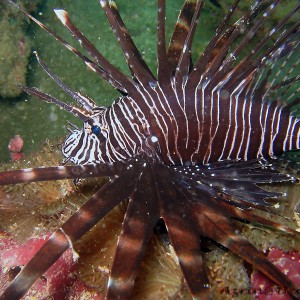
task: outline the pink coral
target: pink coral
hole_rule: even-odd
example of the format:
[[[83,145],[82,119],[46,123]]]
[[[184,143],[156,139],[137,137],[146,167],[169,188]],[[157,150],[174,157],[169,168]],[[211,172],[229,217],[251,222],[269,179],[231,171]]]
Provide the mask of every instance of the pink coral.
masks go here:
[[[19,135],[15,135],[10,141],[8,145],[8,148],[10,152],[11,158],[13,161],[22,159],[23,157],[23,153],[21,152],[24,144],[24,142],[21,136]]]
[[[58,261],[51,266],[48,270],[34,285],[26,297],[48,298],[48,296],[55,300],[56,299],[79,299],[82,295],[88,300],[102,300],[103,298],[94,291],[90,291],[82,282],[78,276],[76,268],[77,265],[73,258],[73,254],[71,250],[68,250],[62,255]],[[26,243],[22,244],[11,238],[6,236],[2,236],[0,246],[0,287],[4,288],[11,279],[20,268],[27,263],[34,254],[45,242],[49,238],[50,234],[49,234],[29,239]]]
[[[10,141],[8,147],[9,151],[12,152],[21,152],[24,144],[24,142],[21,136],[19,135],[15,135]]]
[[[273,282],[260,272],[256,271],[252,274],[251,281],[254,290],[257,290],[256,295],[257,299],[262,300],[267,300],[271,299],[280,300],[286,300],[293,299],[293,295],[300,291],[290,289],[286,289],[283,287],[278,287],[274,286]],[[268,254],[268,258],[285,274],[286,274],[291,281],[298,287],[300,284],[300,253],[296,251],[284,252],[277,248],[271,248]]]

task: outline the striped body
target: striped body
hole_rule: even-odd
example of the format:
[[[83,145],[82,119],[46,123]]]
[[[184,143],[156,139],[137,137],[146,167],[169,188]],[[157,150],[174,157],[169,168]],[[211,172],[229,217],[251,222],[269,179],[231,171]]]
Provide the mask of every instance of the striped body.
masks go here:
[[[299,149],[300,135],[300,120],[295,117],[282,105],[266,100],[255,99],[254,95],[245,95],[242,87],[230,92],[225,89],[216,89],[208,91],[200,82],[197,88],[186,87],[179,91],[174,86],[165,88],[156,83],[150,86],[137,89],[135,98],[127,97],[120,97],[97,118],[102,130],[102,137],[97,137],[88,129],[72,133],[66,141],[63,152],[66,157],[70,157],[75,164],[83,164],[95,162],[106,162],[123,161],[129,158],[140,154],[153,156],[167,164],[199,164],[220,161],[218,160],[237,159],[246,160],[277,155],[289,150]]]

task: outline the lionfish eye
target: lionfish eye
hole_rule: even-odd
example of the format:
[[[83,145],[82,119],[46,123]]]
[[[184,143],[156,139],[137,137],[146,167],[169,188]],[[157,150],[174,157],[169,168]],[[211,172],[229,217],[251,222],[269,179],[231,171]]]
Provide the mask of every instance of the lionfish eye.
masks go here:
[[[101,130],[99,126],[97,125],[93,125],[91,128],[92,133],[93,133],[97,136],[99,136],[101,132]]]

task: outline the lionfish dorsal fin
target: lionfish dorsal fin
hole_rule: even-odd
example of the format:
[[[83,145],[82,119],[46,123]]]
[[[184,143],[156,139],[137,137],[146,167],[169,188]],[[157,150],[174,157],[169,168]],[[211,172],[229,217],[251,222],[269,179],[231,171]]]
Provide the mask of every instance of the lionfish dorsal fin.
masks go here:
[[[252,9],[243,16],[230,27],[226,29],[224,33],[216,42],[214,49],[212,53],[217,54],[210,59],[205,71],[205,76],[211,80],[211,84],[215,85],[226,76],[226,74],[232,70],[233,66],[241,52],[253,37],[264,21],[270,13],[275,7],[275,4],[268,7],[265,2],[258,2]],[[244,33],[247,27],[247,24],[254,20],[257,15],[262,12],[265,12],[258,21],[252,25],[246,34]],[[230,51],[238,37],[242,34],[243,32],[244,37],[235,47],[232,51]]]
[[[299,30],[300,21],[297,22],[287,30],[285,30],[285,26],[291,18],[300,8],[300,4],[290,11],[281,22],[278,23],[275,27],[271,29],[269,34],[256,45],[253,50],[248,53],[233,69],[229,63],[224,69],[224,74],[226,73],[230,75],[232,79],[230,81],[230,86],[234,86],[238,82],[242,81],[252,72],[258,73],[258,70],[267,65],[267,64],[272,65],[276,59],[278,59],[277,49],[284,49],[293,39]],[[235,58],[239,55],[253,37],[255,33],[264,22],[275,6],[271,6],[268,10],[264,12],[262,17],[253,25],[243,39],[233,51],[232,54]],[[287,54],[288,51],[283,51],[281,57],[285,56],[284,52]],[[289,51],[290,54],[297,48],[295,46],[294,49]],[[275,39],[275,42],[271,41]],[[266,46],[270,44],[272,46]]]
[[[90,68],[104,79],[115,88],[122,92],[126,93],[133,88],[133,84],[130,79],[121,72],[110,63],[102,54],[84,35],[73,23],[70,18],[67,12],[61,9],[56,9],[54,11],[58,18],[62,23],[72,34],[79,42],[84,49],[92,56],[93,60],[91,60],[82,55],[79,51],[68,45],[65,41],[61,42],[64,45],[75,54],[81,58],[86,64]]]
[[[95,72],[115,88],[124,94],[134,86],[131,80],[116,68],[96,49],[90,47],[91,44],[76,27],[72,27],[75,29],[72,33],[77,33],[85,39],[79,39],[78,36],[74,35],[79,41],[84,42],[80,45],[89,52],[93,58],[93,61],[84,55],[51,29],[28,13],[25,9],[13,0],[6,0],[16,6],[20,10],[30,19],[44,30],[53,37],[60,43],[69,50],[82,60],[89,68]],[[69,17],[68,19],[64,18],[69,16],[64,10],[55,10],[56,13],[60,13],[59,18],[63,23],[66,27],[66,21],[70,21]]]
[[[186,43],[187,38],[190,33],[193,17],[195,14],[198,0],[186,0],[182,8],[177,20],[170,42],[167,53],[168,60],[170,64],[172,73],[175,74],[183,49]]]
[[[207,66],[216,56],[219,52],[220,49],[224,46],[225,40],[229,38],[229,34],[232,30],[233,26],[229,27],[228,24],[240,0],[235,0],[231,7],[216,30],[215,34],[209,42],[204,51],[196,63],[194,67],[190,76],[190,82],[196,84],[199,82],[199,78],[204,72],[207,68]],[[227,37],[225,36],[227,31]],[[225,34],[224,32],[225,29]]]
[[[155,77],[143,59],[141,54],[135,45],[119,13],[116,3],[112,1],[101,0],[100,3],[115,34],[121,46],[125,56],[128,65],[133,77],[137,79],[141,83],[144,85],[147,85],[152,82],[156,81]]]
[[[166,50],[166,35],[165,29],[166,7],[166,1],[164,0],[158,0],[158,14],[157,35],[157,65],[158,63],[157,69],[158,81],[161,83],[167,81],[169,82],[171,78],[171,71]]]
[[[196,5],[194,13],[191,20],[190,27],[186,35],[186,37],[183,46],[176,69],[175,76],[175,81],[179,84],[181,84],[188,75],[192,66],[191,51],[192,43],[195,32],[198,22],[201,10],[203,6],[203,0],[199,0]]]
[[[276,7],[280,0],[269,2],[262,1],[255,4],[252,9],[230,27],[228,29],[228,23],[233,12],[236,8],[239,1],[236,0],[232,7],[217,30],[215,35],[209,43],[206,49],[195,65],[190,75],[189,81],[195,85],[199,84],[202,78],[207,78],[211,86],[222,85],[226,90],[231,91],[242,82],[244,82],[244,88],[249,90],[249,83],[252,83],[252,92],[258,87],[257,80],[254,80],[262,67],[264,67],[275,59],[275,50],[285,47],[290,49],[284,52],[293,52],[296,48],[291,42],[299,30],[299,26],[300,22],[297,22],[287,30],[283,29],[292,16],[294,16],[299,9],[299,5],[292,9],[275,27],[270,30],[269,34],[255,45],[255,47],[237,63],[238,58],[247,47],[250,41],[255,37],[256,33]],[[239,41],[237,40],[242,30],[243,38]],[[244,26],[250,22],[252,26]],[[272,41],[277,35],[277,40]],[[262,92],[262,87],[260,84],[260,89]],[[265,87],[266,91],[270,89]],[[265,78],[260,76],[261,79]]]

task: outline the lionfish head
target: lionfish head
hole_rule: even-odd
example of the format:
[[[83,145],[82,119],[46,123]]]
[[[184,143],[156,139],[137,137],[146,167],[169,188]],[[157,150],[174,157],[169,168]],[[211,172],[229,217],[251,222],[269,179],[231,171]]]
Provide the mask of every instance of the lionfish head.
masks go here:
[[[62,149],[62,153],[67,161],[74,162],[72,163],[79,164],[102,163],[107,162],[104,158],[105,145],[105,141],[107,137],[107,131],[105,126],[102,120],[102,115],[103,113],[102,110],[93,113],[83,125],[83,129],[73,129],[70,134],[66,139],[63,144]]]

